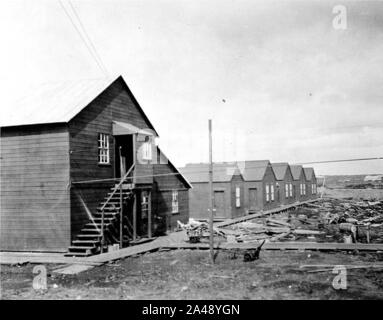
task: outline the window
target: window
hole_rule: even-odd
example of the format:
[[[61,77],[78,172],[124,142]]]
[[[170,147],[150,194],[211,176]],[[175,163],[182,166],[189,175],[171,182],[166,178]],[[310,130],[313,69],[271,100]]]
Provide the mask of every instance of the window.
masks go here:
[[[268,187],[270,187],[267,183],[266,185],[266,202],[269,202],[270,200],[270,188]]]
[[[303,185],[304,184],[300,183],[300,195],[303,195]]]
[[[285,184],[285,197],[288,198],[289,196],[289,184]]]
[[[317,191],[316,188],[317,187],[316,184],[312,184],[312,194],[316,194]]]
[[[142,193],[141,204],[141,216],[142,218],[146,218],[148,217],[149,205],[149,195],[147,191],[143,191]]]
[[[289,191],[290,197],[293,197],[293,187],[291,182],[289,185]]]
[[[172,195],[172,213],[175,214],[173,213],[177,213],[179,212],[178,197],[178,192],[177,190],[173,190]]]
[[[145,141],[143,145],[143,160],[152,160],[152,147],[149,136],[146,136],[145,139]]]
[[[270,185],[271,191],[271,201],[274,201],[274,185],[272,184]]]
[[[302,185],[303,189],[303,195],[306,195],[306,184],[304,184]]]
[[[100,133],[98,137],[98,163],[103,164],[109,164],[110,162],[109,142],[109,135],[101,133]]]
[[[240,201],[240,187],[237,186],[235,190],[236,202],[236,207],[239,208],[241,206]]]

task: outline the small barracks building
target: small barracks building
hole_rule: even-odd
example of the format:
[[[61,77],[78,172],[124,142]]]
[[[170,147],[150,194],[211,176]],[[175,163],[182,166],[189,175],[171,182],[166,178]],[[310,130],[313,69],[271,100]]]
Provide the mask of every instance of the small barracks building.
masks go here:
[[[265,210],[277,207],[280,203],[277,198],[277,187],[275,175],[269,160],[260,160],[258,161],[222,162],[217,162],[213,164],[213,183],[215,219],[220,220],[233,218],[246,215],[259,210]],[[208,211],[209,205],[209,165],[205,163],[187,164],[180,170],[190,182],[193,187],[190,191],[189,198],[189,208],[191,217],[202,220],[208,219],[209,215]]]
[[[288,163],[272,163],[272,167],[276,177],[277,191],[277,199],[280,203],[284,205],[289,204],[295,202],[295,196],[293,192],[293,186],[294,182],[290,167]]]

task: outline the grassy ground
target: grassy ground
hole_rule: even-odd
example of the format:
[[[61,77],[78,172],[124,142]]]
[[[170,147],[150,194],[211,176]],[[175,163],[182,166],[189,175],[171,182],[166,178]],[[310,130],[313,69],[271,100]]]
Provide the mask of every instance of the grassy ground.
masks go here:
[[[33,265],[18,267],[2,266],[1,277],[2,299],[383,299],[383,271],[349,270],[347,276],[348,286],[347,290],[335,290],[331,284],[336,275],[330,272],[316,273],[308,273],[298,267],[303,264],[362,264],[383,261],[383,254],[356,254],[339,253],[263,251],[259,260],[252,262],[244,262],[241,254],[234,260],[228,252],[219,251],[215,265],[209,265],[209,255],[207,251],[178,250],[146,254],[138,257],[129,258],[89,270],[76,275],[59,275],[51,272],[59,266],[48,265],[48,289],[44,291],[35,291],[32,287]]]

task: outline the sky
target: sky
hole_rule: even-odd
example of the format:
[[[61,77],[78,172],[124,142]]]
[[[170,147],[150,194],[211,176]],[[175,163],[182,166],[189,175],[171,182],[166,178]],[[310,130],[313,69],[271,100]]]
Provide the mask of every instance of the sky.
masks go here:
[[[213,120],[213,161],[222,161],[268,159],[273,162],[302,163],[306,162],[383,156],[383,1],[319,1],[165,0],[71,0],[109,75],[113,76],[121,74],[160,135],[160,146],[175,165],[181,166],[187,163],[208,161],[208,118]],[[70,80],[103,78],[105,74],[95,62],[86,46],[66,15],[58,0],[10,1],[2,0],[0,14],[0,37],[2,44],[0,55],[0,83],[2,103],[9,105],[29,91],[44,83]],[[313,165],[318,175],[329,174],[364,174],[383,173],[383,160]],[[347,24],[340,29],[333,26],[339,12],[333,13],[333,7],[340,4],[346,9]],[[64,7],[69,8],[69,0],[62,0]]]

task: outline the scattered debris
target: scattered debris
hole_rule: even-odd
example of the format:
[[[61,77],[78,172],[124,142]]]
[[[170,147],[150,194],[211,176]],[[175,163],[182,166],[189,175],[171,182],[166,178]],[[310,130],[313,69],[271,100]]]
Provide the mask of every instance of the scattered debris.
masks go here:
[[[228,243],[245,243],[258,242],[264,240],[267,242],[286,241],[300,241],[360,243],[383,243],[383,201],[360,200],[327,198],[321,200],[319,204],[307,203],[291,212],[286,211],[273,214],[273,216],[262,216],[249,220],[226,226],[220,227],[226,238]]]
[[[181,223],[183,222],[177,221],[177,224],[181,229],[186,230],[188,236],[191,243],[197,243],[201,241],[201,239],[206,238],[204,239],[209,238],[210,234],[209,229],[209,224],[205,222],[200,222],[191,218],[190,218],[188,223],[186,224]],[[225,237],[225,233],[219,229],[215,227],[213,227],[214,235]]]

